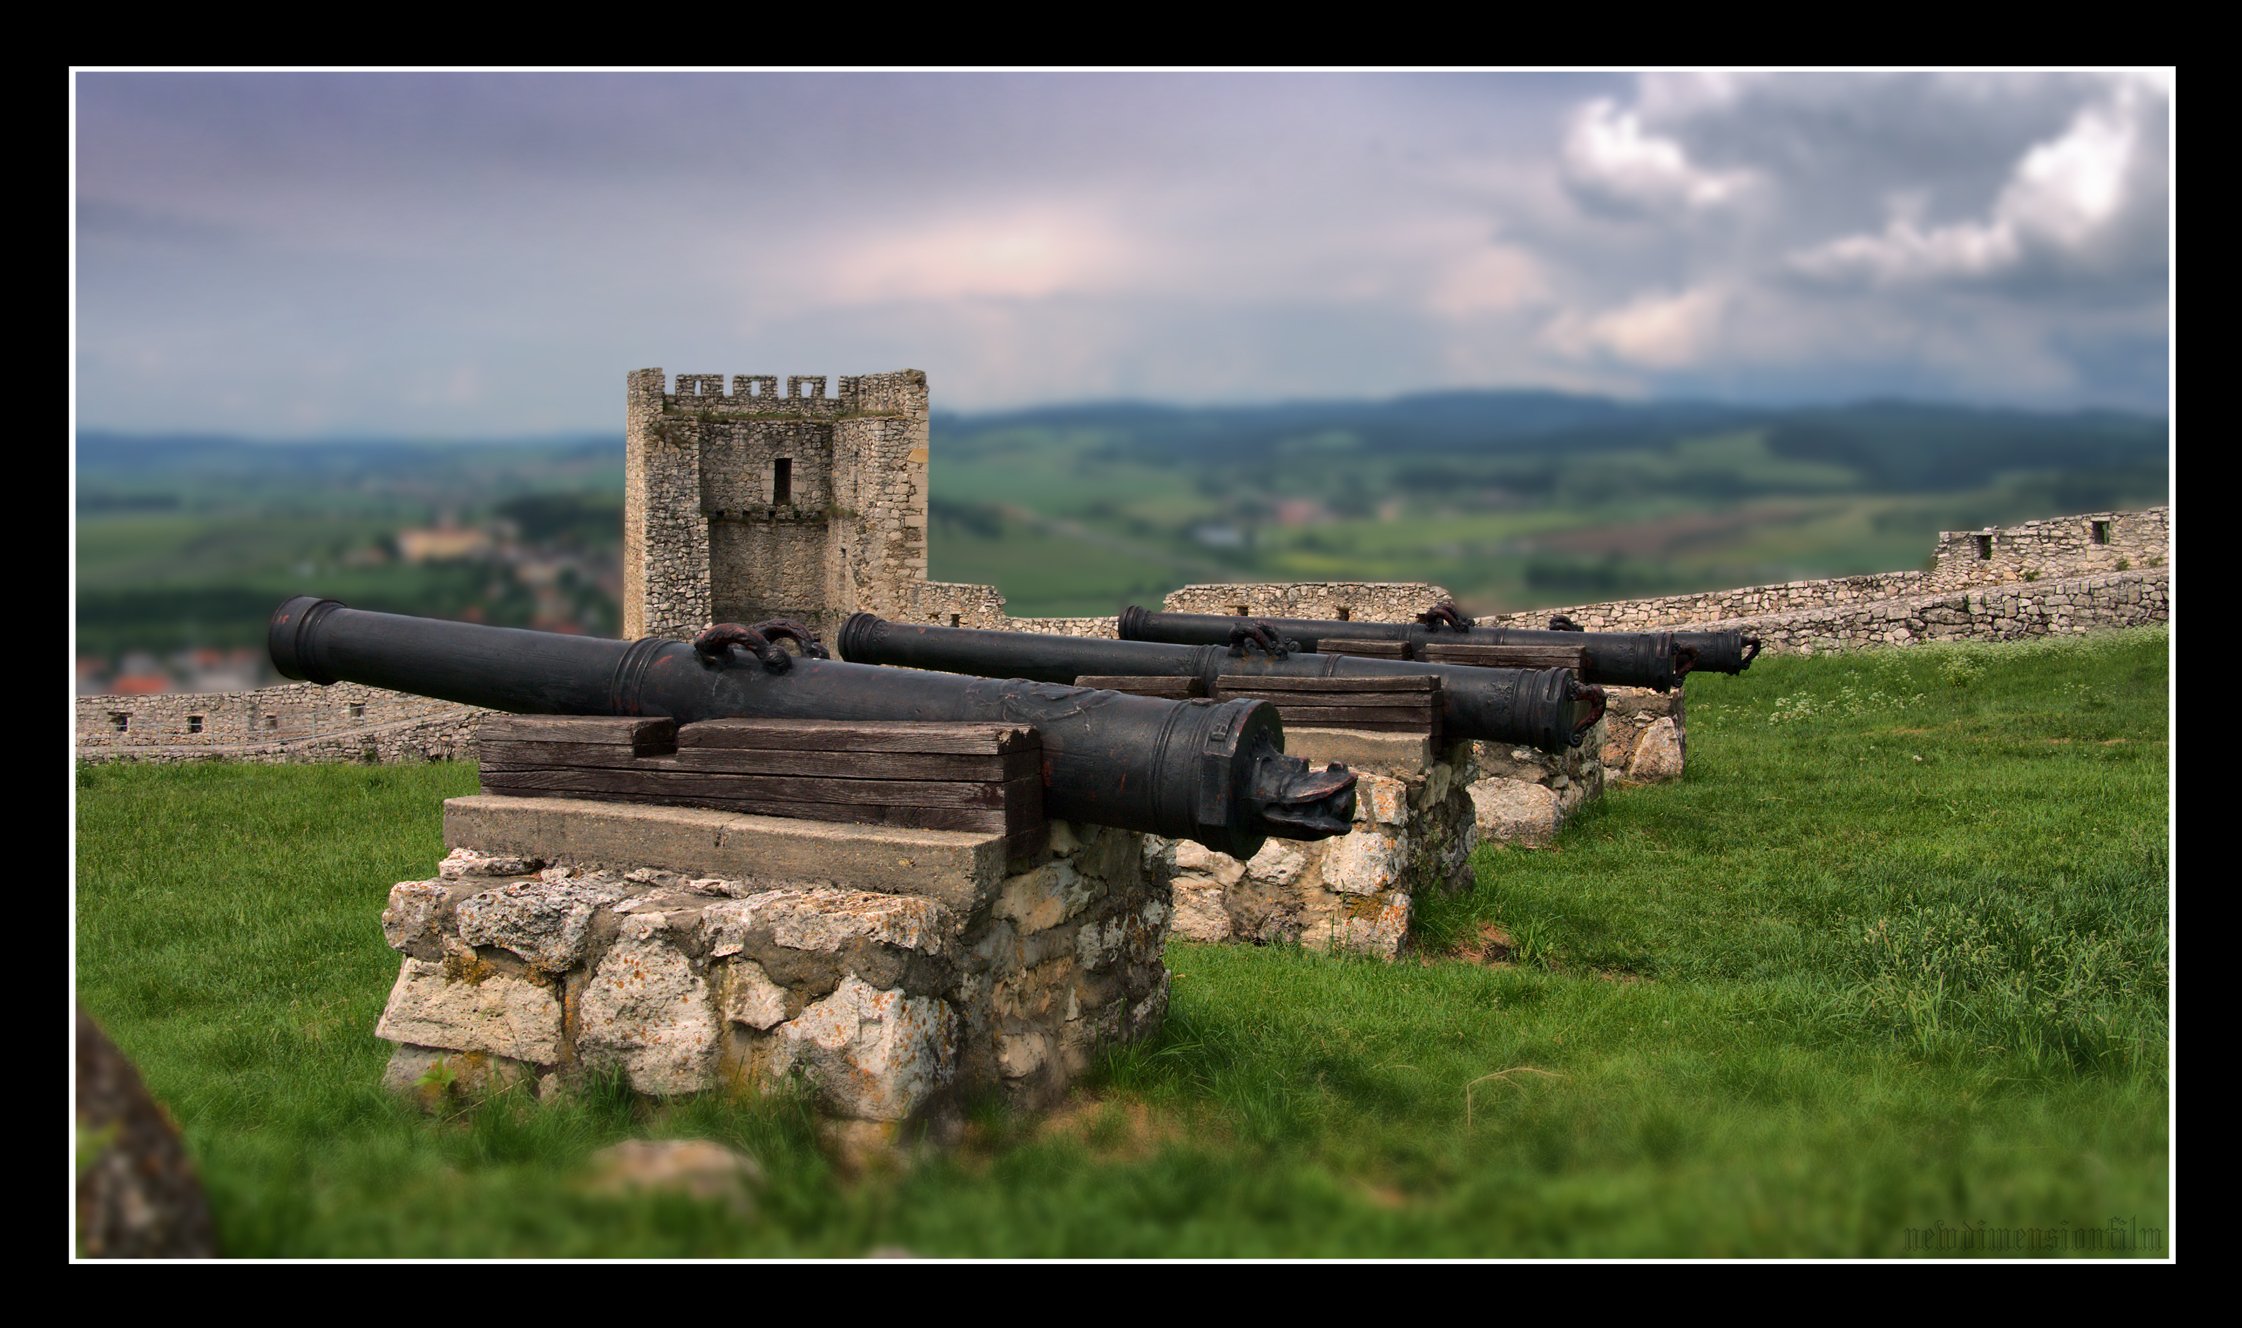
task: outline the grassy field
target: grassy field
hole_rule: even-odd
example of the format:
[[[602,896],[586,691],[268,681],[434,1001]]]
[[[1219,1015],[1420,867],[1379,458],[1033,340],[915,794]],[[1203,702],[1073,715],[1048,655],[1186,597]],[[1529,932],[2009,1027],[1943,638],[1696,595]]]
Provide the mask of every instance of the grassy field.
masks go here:
[[[923,1255],[1239,1256],[1890,1255],[1993,1252],[2112,1253],[2110,1232],[2167,1249],[2167,634],[2156,630],[2047,645],[1929,648],[1815,660],[1766,659],[1741,679],[1692,679],[1688,776],[1671,786],[1618,790],[1575,820],[1549,851],[1482,849],[1476,892],[1431,905],[1419,960],[1390,965],[1278,949],[1172,946],[1173,1010],[1160,1038],[1111,1057],[1075,1108],[1044,1124],[980,1112],[967,1147],[901,1171],[842,1177],[821,1155],[798,1102],[705,1102],[646,1109],[608,1088],[556,1105],[507,1098],[438,1122],[391,1103],[376,1086],[387,1048],[369,1034],[397,966],[375,922],[388,883],[425,874],[440,854],[436,799],[472,788],[467,767],[86,767],[78,771],[78,992],[178,1117],[205,1172],[225,1248],[241,1255],[856,1255],[896,1246]],[[767,1176],[752,1216],[689,1200],[599,1198],[580,1183],[589,1154],[616,1139],[718,1137],[758,1156]]]

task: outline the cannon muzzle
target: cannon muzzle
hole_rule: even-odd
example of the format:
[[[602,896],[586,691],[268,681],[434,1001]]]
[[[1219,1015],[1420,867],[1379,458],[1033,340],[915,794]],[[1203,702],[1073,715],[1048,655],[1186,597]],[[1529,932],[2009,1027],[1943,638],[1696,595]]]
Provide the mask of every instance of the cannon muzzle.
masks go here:
[[[1673,634],[1678,643],[1696,652],[1695,671],[1735,675],[1748,669],[1761,650],[1761,638],[1747,636],[1736,630],[1717,631],[1680,631]]]
[[[1004,722],[1035,726],[1043,740],[1045,807],[1052,817],[1192,839],[1232,856],[1251,857],[1268,837],[1316,839],[1348,831],[1355,807],[1355,776],[1340,765],[1318,770],[1285,753],[1278,711],[1262,701],[1176,701],[1028,681],[916,674],[764,649],[765,632],[712,631],[695,643],[655,637],[629,642],[477,625],[351,609],[333,600],[297,596],[276,609],[268,625],[271,656],[284,676],[326,684],[348,681],[499,710],[526,713],[671,717],[682,723],[732,716],[784,719]]]

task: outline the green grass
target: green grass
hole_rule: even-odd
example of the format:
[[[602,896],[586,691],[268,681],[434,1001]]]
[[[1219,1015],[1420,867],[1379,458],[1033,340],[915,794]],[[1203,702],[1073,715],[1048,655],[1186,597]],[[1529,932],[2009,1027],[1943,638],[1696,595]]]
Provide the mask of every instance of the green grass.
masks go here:
[[[1950,1253],[2008,1230],[2167,1232],[2166,633],[2157,629],[2047,645],[1926,648],[1816,660],[1764,659],[1744,678],[1691,680],[1688,776],[1672,785],[1614,791],[1541,851],[1482,849],[1476,892],[1426,907],[1430,950],[1506,935],[1517,962],[1493,966],[1440,954],[1395,966],[1278,949],[1172,946],[1173,1010],[1159,1039],[1111,1056],[1062,1130],[985,1111],[967,1148],[902,1172],[844,1179],[818,1153],[805,1111],[793,1100],[641,1107],[608,1088],[559,1105],[510,1098],[437,1122],[389,1102],[375,1086],[387,1049],[369,1033],[396,968],[375,922],[388,883],[425,874],[440,854],[436,800],[472,787],[465,767],[88,767],[79,771],[78,990],[180,1120],[205,1172],[227,1250],[258,1255],[856,1255],[887,1245],[927,1255],[1896,1255],[1941,1229]],[[719,1137],[756,1153],[768,1178],[754,1217],[694,1203],[590,1197],[575,1180],[590,1153],[613,1140],[646,1135]]]

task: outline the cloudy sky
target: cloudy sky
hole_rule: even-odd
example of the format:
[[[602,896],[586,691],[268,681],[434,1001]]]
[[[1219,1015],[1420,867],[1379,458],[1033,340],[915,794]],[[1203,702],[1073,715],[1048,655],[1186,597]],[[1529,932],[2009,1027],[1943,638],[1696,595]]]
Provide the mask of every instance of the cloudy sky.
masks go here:
[[[75,80],[77,405],[80,427],[266,434],[515,435],[619,426],[625,371],[846,374],[909,366],[929,371],[938,408],[969,411],[1094,397],[1225,403],[1504,385],[1774,402],[1900,395],[2032,405],[2167,409],[2171,78],[2164,74],[86,74]]]

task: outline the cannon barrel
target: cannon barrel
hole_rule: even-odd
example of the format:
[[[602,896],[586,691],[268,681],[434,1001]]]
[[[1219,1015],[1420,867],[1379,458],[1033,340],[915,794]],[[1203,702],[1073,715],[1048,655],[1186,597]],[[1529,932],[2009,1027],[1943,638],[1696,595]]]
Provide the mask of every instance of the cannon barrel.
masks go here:
[[[1696,653],[1692,671],[1735,675],[1747,669],[1760,652],[1762,644],[1760,638],[1747,636],[1736,630],[1714,631],[1677,631],[1672,633],[1677,644]]]
[[[1246,676],[1365,678],[1435,675],[1442,679],[1443,729],[1451,737],[1524,743],[1555,753],[1577,745],[1603,711],[1603,690],[1583,684],[1568,669],[1506,669],[1301,653],[1278,656],[1257,652],[1235,653],[1226,645],[1186,645],[945,627],[889,621],[861,612],[844,622],[836,643],[843,658],[856,662],[995,677],[1015,677],[1058,683],[1086,676],[1200,677],[1211,689],[1220,678]]]
[[[1583,650],[1587,658],[1582,680],[1594,684],[1647,687],[1666,692],[1690,671],[1740,672],[1751,660],[1736,632],[1589,632],[1471,626],[1462,630],[1418,622],[1374,622],[1251,617],[1160,612],[1129,605],[1120,616],[1119,634],[1125,640],[1194,644],[1226,643],[1241,624],[1261,624],[1312,653],[1327,639],[1406,641],[1413,657],[1422,658],[1425,646],[1446,643],[1497,645],[1565,645]]]
[[[818,658],[785,656],[769,664],[731,644],[705,653],[695,644],[655,637],[630,642],[485,626],[351,609],[335,601],[305,596],[285,601],[269,620],[269,646],[275,666],[287,677],[323,684],[348,681],[504,711],[553,714],[672,717],[681,723],[724,717],[893,721],[1003,722],[1034,726],[1043,741],[1046,810],[1052,817],[1192,839],[1232,856],[1251,857],[1267,836],[1315,840],[1348,830],[1354,810],[1354,776],[1337,765],[1320,771],[1285,753],[1277,710],[1262,702],[1193,703],[1013,680],[989,681],[890,670]]]

